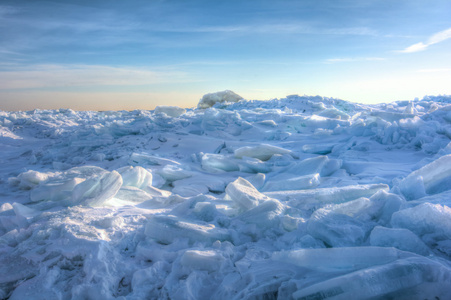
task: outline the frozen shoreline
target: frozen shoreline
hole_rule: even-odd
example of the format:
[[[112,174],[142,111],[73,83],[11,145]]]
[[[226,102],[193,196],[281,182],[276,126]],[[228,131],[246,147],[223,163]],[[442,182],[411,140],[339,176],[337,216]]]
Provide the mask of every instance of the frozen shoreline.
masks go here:
[[[205,109],[186,109],[162,107],[154,111],[82,112],[67,110],[37,110],[29,112],[0,112],[0,254],[0,299],[312,299],[389,298],[402,299],[451,298],[451,213],[449,196],[451,188],[451,97],[447,96],[374,105],[363,105],[330,98],[290,96],[281,100],[220,103]]]

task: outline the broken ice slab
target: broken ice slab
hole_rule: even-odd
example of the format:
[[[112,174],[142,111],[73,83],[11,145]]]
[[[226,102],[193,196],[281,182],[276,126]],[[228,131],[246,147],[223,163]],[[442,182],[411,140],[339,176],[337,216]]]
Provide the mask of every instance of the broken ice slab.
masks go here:
[[[119,169],[117,171],[122,177],[123,182],[123,186],[130,186],[142,189],[149,186],[152,186],[152,180],[153,178],[152,173],[142,167],[138,166],[133,167],[131,166],[127,166]]]
[[[192,269],[200,270],[204,270],[210,272],[219,270],[220,266],[226,260],[221,254],[216,251],[212,250],[187,250],[182,256],[180,262],[182,266]]]
[[[20,189],[28,190],[33,188],[40,184],[41,182],[45,182],[48,178],[48,174],[35,171],[31,170],[21,173],[16,177],[12,177],[8,179],[9,184],[12,185],[18,185]]]
[[[167,159],[161,157],[149,155],[147,154],[137,153],[133,153],[130,157],[129,162],[133,164],[138,164],[159,165],[179,165],[181,164],[173,160]]]
[[[148,237],[156,240],[161,243],[168,244],[172,243],[175,239],[188,239],[190,243],[201,242],[208,243],[212,243],[218,240],[223,241],[230,240],[231,238],[227,230],[222,228],[218,228],[211,224],[203,223],[203,224],[180,220],[179,218],[171,215],[166,216],[164,215],[152,215],[149,219],[145,227],[145,233]]]
[[[407,199],[412,200],[420,198],[429,194],[434,194],[451,189],[451,154],[443,156],[423,167],[411,173],[403,180],[398,184],[401,191],[406,197]]]
[[[319,209],[313,213],[307,223],[307,233],[316,238],[323,241],[327,245],[331,247],[358,246],[362,244],[369,229],[371,229],[368,224],[347,215],[326,209]]]
[[[310,190],[290,191],[286,191],[268,192],[264,193],[266,196],[283,201],[289,201],[289,205],[294,207],[301,208],[305,206],[314,205],[333,204],[342,203],[362,197],[370,197],[379,191],[384,191],[388,192],[389,186],[385,184],[369,184],[367,185],[355,185],[340,187],[326,188],[322,188]]]
[[[156,172],[161,176],[161,177],[170,182],[187,178],[193,176],[193,172],[186,170],[180,166],[176,165],[166,165],[161,169]]]
[[[268,180],[263,188],[263,191],[274,191],[295,190],[310,189],[315,187],[320,184],[320,177],[319,172],[315,174],[295,177],[289,176],[284,180]]]
[[[451,291],[449,287],[451,283],[451,269],[435,261],[422,257],[417,256],[398,260],[384,265],[371,267],[327,280],[312,285],[298,290],[292,295],[294,299],[304,300],[311,299],[332,299],[337,300],[360,299],[401,299],[443,299],[449,299],[451,296]]]
[[[336,248],[302,249],[286,251],[274,252],[272,256],[272,260],[293,264],[297,266],[319,271],[326,272],[346,271],[347,272],[389,263],[399,259],[414,256],[414,254],[397,250],[397,249],[389,247],[338,247]]]
[[[260,229],[267,228],[278,228],[278,224],[280,220],[280,217],[284,211],[284,206],[277,200],[273,199],[269,199],[260,203],[259,205],[239,215],[240,216],[236,217],[244,222],[258,225]]]
[[[279,147],[271,145],[265,144],[254,146],[247,146],[239,148],[235,150],[235,157],[239,158],[248,157],[255,158],[259,159],[263,161],[269,160],[274,154],[289,154],[293,155],[292,151]]]
[[[253,185],[243,178],[239,177],[238,179],[233,182],[228,184],[226,188],[226,196],[235,203],[237,207],[243,211],[249,210],[259,205],[259,201],[264,201],[270,199],[258,191]]]
[[[121,205],[132,205],[137,204],[153,199],[151,195],[144,191],[138,188],[131,186],[122,186],[118,191],[114,197],[114,200],[120,200],[115,202],[114,204]]]
[[[420,237],[427,234],[433,234],[436,239],[451,239],[451,208],[438,204],[424,203],[417,206],[398,211],[393,214],[391,221],[393,227],[409,229]]]
[[[224,171],[226,172],[239,171],[240,169],[239,165],[233,157],[228,157],[223,155],[217,154],[204,154],[201,159],[201,164],[203,169],[209,172],[219,172]]]
[[[328,176],[342,167],[342,160],[330,159],[326,156],[319,156],[317,157],[309,158],[298,162],[294,162],[290,164],[287,168],[284,169],[280,172],[294,174],[301,176],[318,173],[322,176]]]
[[[419,254],[420,255],[426,256],[431,253],[430,249],[426,246],[422,240],[410,230],[402,228],[389,228],[378,226],[376,226],[372,231],[369,238],[371,246],[390,247],[394,247],[401,250]]]
[[[241,172],[252,173],[269,173],[271,170],[271,166],[267,163],[260,160],[261,159],[247,157],[243,157],[239,162],[239,168]]]
[[[75,186],[82,182],[85,179],[77,178],[73,178],[71,179],[50,180],[49,182],[41,184],[36,188],[31,191],[30,196],[30,201],[36,202],[45,200],[52,201],[58,201],[70,199]]]
[[[72,204],[84,204],[90,206],[100,206],[110,199],[114,197],[121,187],[122,185],[122,177],[118,172],[114,171],[112,172],[106,172],[98,176],[94,176],[87,179],[75,187],[72,194]]]

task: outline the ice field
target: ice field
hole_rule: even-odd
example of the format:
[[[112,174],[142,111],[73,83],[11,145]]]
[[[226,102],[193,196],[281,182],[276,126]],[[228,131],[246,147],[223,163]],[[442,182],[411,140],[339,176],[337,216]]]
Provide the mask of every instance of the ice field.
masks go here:
[[[392,299],[451,299],[451,96],[439,96],[375,105],[362,105],[331,98],[295,96],[266,101],[246,101],[229,92],[206,95],[193,110],[159,105],[155,110],[89,112],[66,109],[0,113],[0,299]]]

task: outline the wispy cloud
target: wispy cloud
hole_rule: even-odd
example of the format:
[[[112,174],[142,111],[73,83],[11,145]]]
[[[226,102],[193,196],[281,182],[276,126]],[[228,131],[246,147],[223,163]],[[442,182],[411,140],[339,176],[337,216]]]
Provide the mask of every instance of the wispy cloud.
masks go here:
[[[87,87],[110,86],[122,86],[145,85],[168,83],[191,82],[196,81],[184,72],[171,69],[163,69],[151,70],[126,67],[122,68],[118,67],[83,65],[39,65],[30,67],[20,67],[0,72],[0,90],[13,89],[59,88],[62,87],[76,87],[80,86]]]
[[[446,40],[451,39],[451,28],[450,28],[443,31],[437,33],[429,37],[429,38],[425,43],[421,42],[412,45],[398,52],[405,53],[411,53],[418,52],[426,50],[429,46],[442,42]]]
[[[380,57],[355,57],[353,58],[334,58],[325,60],[324,63],[329,64],[337,63],[352,62],[372,61],[382,61],[387,59]]]
[[[436,68],[432,69],[425,69],[417,70],[417,72],[422,73],[442,73],[451,72],[451,68]]]

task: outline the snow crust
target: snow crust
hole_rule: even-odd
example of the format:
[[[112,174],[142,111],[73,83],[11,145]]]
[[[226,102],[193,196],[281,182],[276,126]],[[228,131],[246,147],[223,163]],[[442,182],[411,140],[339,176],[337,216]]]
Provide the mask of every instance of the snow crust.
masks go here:
[[[332,98],[291,96],[267,101],[247,101],[230,91],[205,95],[194,110],[160,105],[154,111],[80,112],[67,109],[0,113],[0,299],[450,299],[451,293],[451,97],[443,96],[374,105],[356,104]]]

